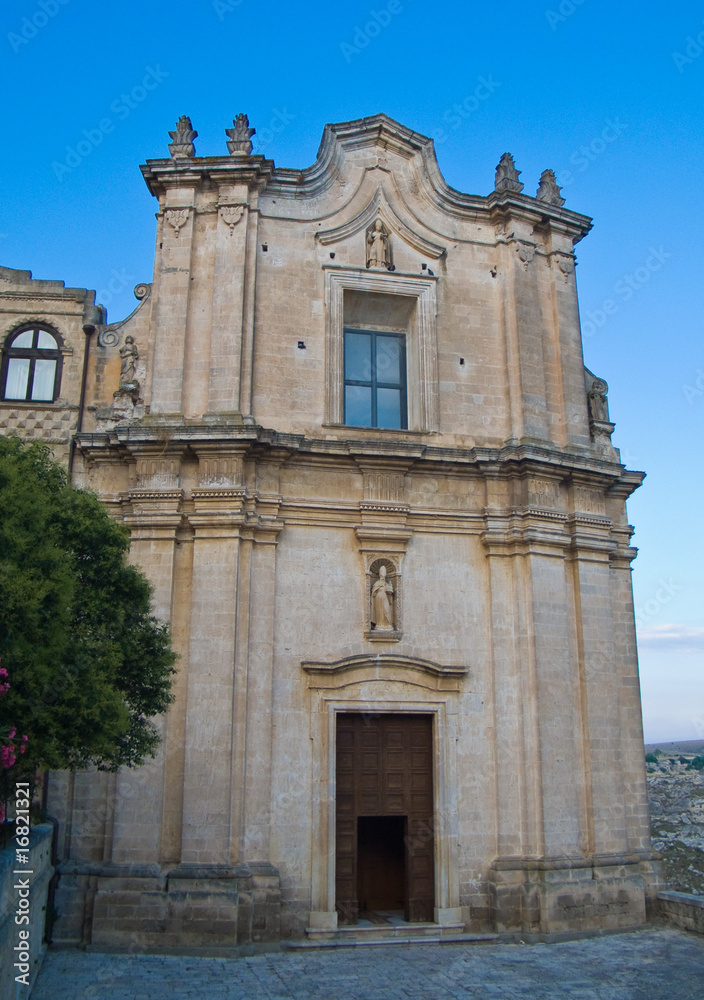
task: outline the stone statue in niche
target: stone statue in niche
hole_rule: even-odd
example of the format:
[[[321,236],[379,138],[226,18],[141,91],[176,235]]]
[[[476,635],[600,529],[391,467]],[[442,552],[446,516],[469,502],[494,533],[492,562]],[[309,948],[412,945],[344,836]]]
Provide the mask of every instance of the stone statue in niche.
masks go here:
[[[367,244],[367,260],[366,265],[368,269],[373,267],[389,269],[391,265],[391,258],[389,236],[381,220],[377,219],[372,227],[367,232],[366,242]]]
[[[126,338],[124,346],[120,349],[121,365],[119,389],[124,389],[133,390],[139,387],[136,378],[136,364],[139,357],[137,348],[133,337],[129,336]]]
[[[382,564],[379,569],[379,576],[372,588],[371,595],[371,620],[372,628],[377,631],[394,631],[393,599],[394,595],[393,587],[387,576],[386,566]]]

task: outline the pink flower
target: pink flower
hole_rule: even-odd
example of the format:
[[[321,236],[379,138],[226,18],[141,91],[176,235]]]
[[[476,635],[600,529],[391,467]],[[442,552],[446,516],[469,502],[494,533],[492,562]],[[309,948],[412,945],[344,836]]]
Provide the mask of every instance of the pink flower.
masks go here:
[[[0,766],[7,769],[13,766],[16,760],[16,756],[13,747],[5,746],[0,747]]]
[[[11,739],[15,738],[16,732],[16,727],[13,726],[10,730],[8,734],[8,738]]]
[[[0,667],[0,676],[7,677],[9,676],[7,670],[4,668]]]

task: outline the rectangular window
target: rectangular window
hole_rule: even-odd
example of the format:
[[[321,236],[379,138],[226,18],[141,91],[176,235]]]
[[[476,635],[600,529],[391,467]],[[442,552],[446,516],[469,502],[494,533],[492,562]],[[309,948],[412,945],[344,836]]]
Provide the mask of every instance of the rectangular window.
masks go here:
[[[344,421],[346,425],[395,429],[404,429],[408,428],[407,409],[406,355],[404,335],[369,331],[344,330]]]

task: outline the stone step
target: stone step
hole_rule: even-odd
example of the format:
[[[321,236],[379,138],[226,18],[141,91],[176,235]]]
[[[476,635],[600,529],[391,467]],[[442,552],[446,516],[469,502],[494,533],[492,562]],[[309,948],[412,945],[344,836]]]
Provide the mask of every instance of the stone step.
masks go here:
[[[485,943],[500,940],[499,935],[492,933],[465,933],[462,923],[443,925],[433,923],[399,924],[386,926],[382,925],[341,927],[336,930],[309,928],[306,929],[307,940],[286,942],[284,946],[287,950],[297,950],[365,946],[400,945],[415,943]]]

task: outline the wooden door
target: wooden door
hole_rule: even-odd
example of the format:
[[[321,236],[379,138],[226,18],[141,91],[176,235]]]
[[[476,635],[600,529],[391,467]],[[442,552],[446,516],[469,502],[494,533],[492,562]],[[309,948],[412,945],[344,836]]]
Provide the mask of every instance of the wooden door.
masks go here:
[[[425,715],[370,714],[344,713],[337,716],[336,869],[336,906],[341,923],[355,923],[358,916],[361,890],[370,908],[396,909],[397,905],[377,905],[399,900],[399,871],[403,873],[403,908],[406,919],[412,921],[432,921],[434,908],[434,858],[432,756],[432,717]],[[386,823],[361,822],[366,817],[388,818]],[[373,873],[385,871],[382,882]]]

